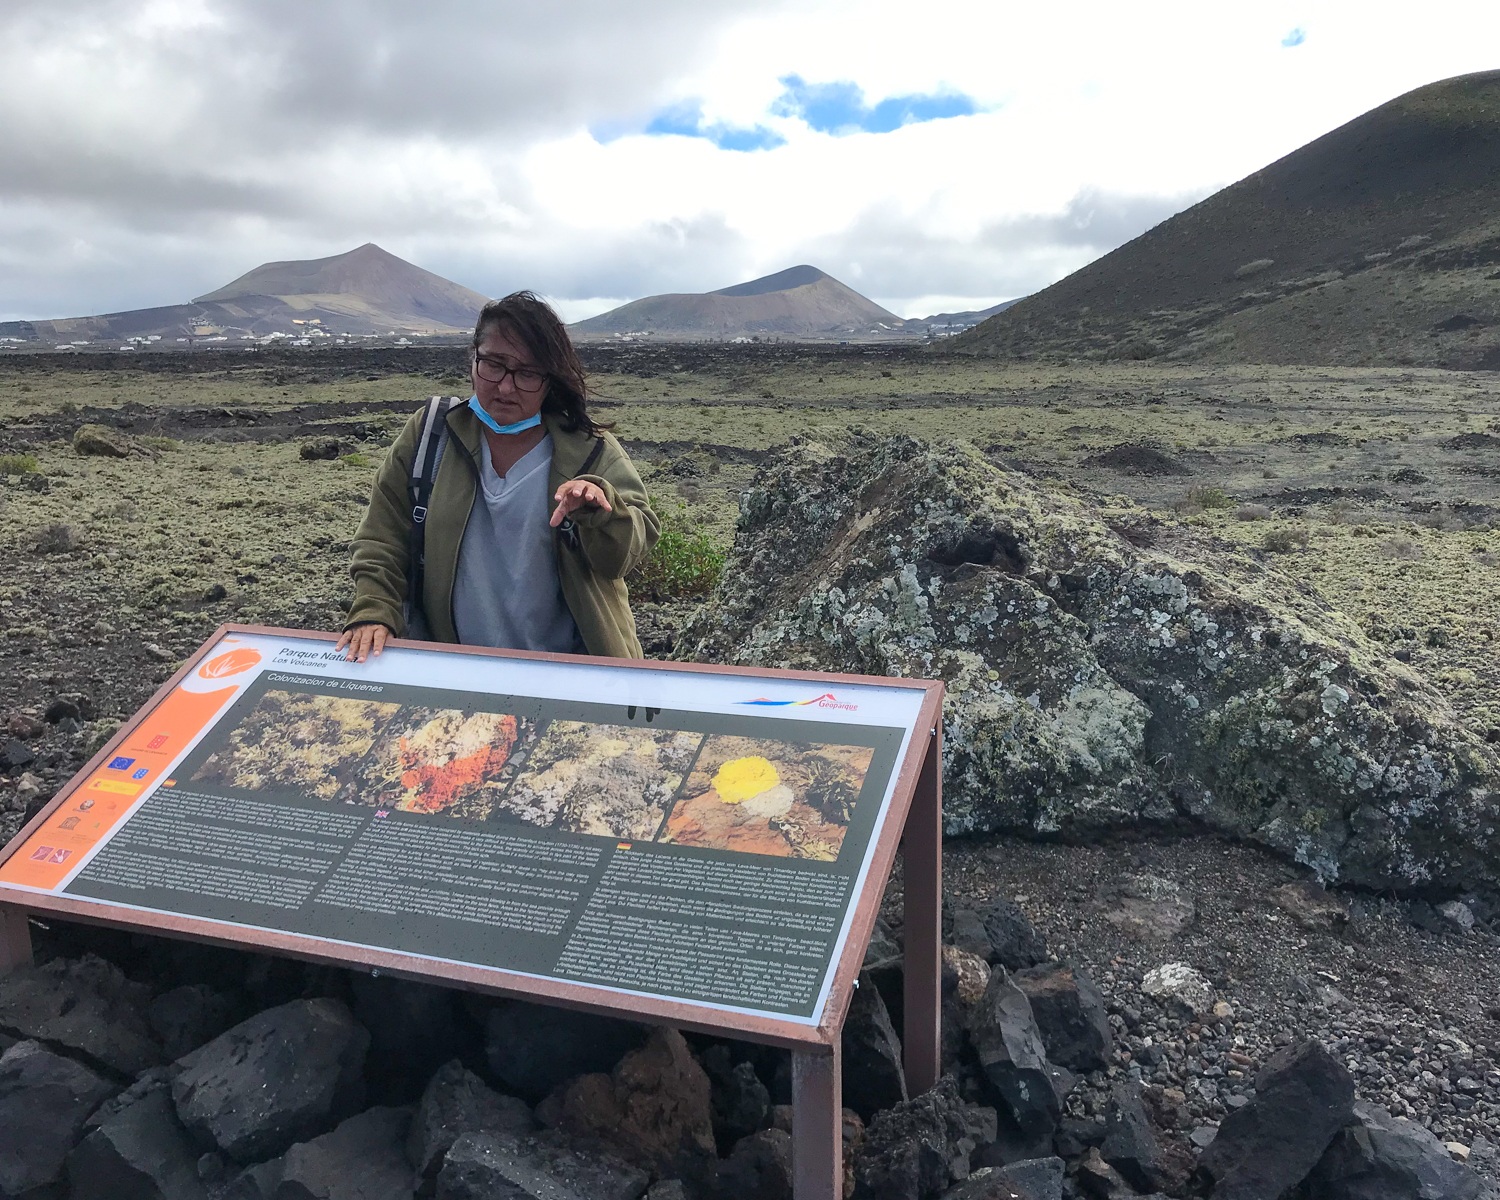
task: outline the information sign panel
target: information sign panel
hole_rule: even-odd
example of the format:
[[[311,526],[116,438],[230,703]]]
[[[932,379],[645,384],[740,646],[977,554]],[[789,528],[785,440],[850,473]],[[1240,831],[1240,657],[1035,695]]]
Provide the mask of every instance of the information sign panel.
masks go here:
[[[0,899],[8,904],[276,950],[801,1045],[834,1039],[919,775],[932,776],[941,684],[519,654],[399,642],[363,665],[334,653],[331,635],[225,626],[8,848],[0,865]]]

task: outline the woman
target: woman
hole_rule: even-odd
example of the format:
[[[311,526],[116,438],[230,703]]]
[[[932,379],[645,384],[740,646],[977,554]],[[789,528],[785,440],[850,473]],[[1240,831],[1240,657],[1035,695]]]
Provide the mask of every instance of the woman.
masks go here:
[[[425,564],[419,601],[433,640],[519,649],[642,658],[623,577],[649,554],[660,530],[642,481],[621,445],[588,414],[584,370],[561,322],[551,307],[530,292],[519,292],[485,305],[475,326],[470,355],[472,397],[447,411],[448,442],[433,487],[425,522]],[[368,509],[353,542],[354,601],[337,647],[355,662],[380,654],[389,638],[404,634],[413,516],[408,483],[423,412],[410,418],[377,475]]]

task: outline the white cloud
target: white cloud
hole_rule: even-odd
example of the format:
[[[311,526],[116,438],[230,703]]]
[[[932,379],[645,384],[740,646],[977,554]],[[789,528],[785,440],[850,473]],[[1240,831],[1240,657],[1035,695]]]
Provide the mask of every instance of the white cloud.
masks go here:
[[[1096,3],[1051,7],[964,0],[921,11],[905,0],[662,0],[647,7],[583,0],[550,5],[263,0],[11,0],[0,55],[0,266],[0,316],[52,316],[176,302],[214,288],[264,260],[331,255],[368,241],[492,295],[526,285],[555,297],[571,316],[613,297],[716,288],[808,260],[906,314],[937,298],[991,302],[1036,289],[1200,197],[1415,85],[1481,68],[1500,37],[1500,6],[1436,0],[1413,22],[1408,6],[1353,0],[1270,0],[1254,5]],[[774,107],[792,74],[812,85],[850,83],[871,106],[888,97],[955,91],[984,111],[878,133],[833,137]],[[683,102],[699,106],[705,126],[773,129],[785,144],[756,151],[722,150],[703,137],[621,136],[601,146],[588,130],[644,128],[652,116]]]

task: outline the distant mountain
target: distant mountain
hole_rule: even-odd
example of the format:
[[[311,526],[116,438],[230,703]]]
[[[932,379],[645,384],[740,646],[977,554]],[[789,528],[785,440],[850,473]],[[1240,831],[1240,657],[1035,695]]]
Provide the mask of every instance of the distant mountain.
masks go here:
[[[644,334],[661,341],[747,338],[771,336],[795,340],[863,339],[907,336],[906,322],[815,267],[802,264],[761,278],[708,293],[666,294],[640,299],[569,327],[573,334],[584,339]]]
[[[68,319],[8,323],[28,331],[11,335],[58,341],[83,339],[98,341],[157,335],[165,340],[183,337],[262,337],[272,333],[383,334],[468,334],[487,297],[407,262],[370,243],[346,253],[324,259],[268,263],[187,304]]]
[[[1019,303],[1019,298],[1001,302],[985,309],[960,312],[946,312],[925,317],[908,319],[908,325],[929,326],[936,332],[947,330],[955,332],[971,327]]]
[[[1006,356],[1082,356],[1347,365],[1409,364],[1500,369],[1500,75],[1493,71],[1450,79],[1419,88],[1366,113],[1190,208],[1073,274],[951,341],[950,348]]]

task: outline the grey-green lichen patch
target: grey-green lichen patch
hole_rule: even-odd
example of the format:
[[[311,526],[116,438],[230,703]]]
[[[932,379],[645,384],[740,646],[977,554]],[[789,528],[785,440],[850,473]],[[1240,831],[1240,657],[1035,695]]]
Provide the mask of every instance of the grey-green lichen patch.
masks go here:
[[[1139,550],[1114,533],[1101,512],[1063,489],[994,466],[965,442],[930,444],[857,432],[839,446],[799,443],[767,464],[743,499],[734,554],[714,600],[696,616],[678,650],[686,658],[944,679],[949,688],[945,712],[945,822],[950,833],[1002,830],[1065,836],[1185,818],[1274,847],[1324,876],[1374,887],[1436,892],[1500,882],[1496,803],[1500,757],[1459,722],[1445,698],[1417,674],[1384,656],[1359,627],[1307,590],[1217,538],[1182,530],[1167,549]]]

